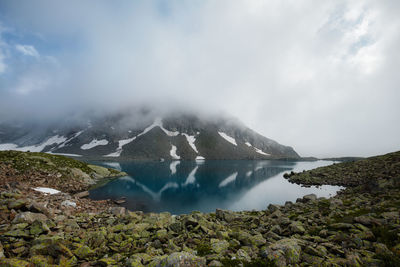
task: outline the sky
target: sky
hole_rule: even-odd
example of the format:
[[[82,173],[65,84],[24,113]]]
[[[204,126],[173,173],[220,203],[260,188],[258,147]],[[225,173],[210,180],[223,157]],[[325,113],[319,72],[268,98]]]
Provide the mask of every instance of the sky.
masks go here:
[[[234,116],[256,131],[283,144],[292,146],[301,156],[369,156],[400,150],[400,52],[400,0],[371,1],[340,0],[322,1],[300,0],[283,0],[157,1],[51,1],[24,1],[2,0],[0,4],[0,120],[23,118],[29,120],[59,118],[86,111],[113,112],[123,108],[144,105],[150,105],[162,110],[190,110],[196,112],[221,112]]]

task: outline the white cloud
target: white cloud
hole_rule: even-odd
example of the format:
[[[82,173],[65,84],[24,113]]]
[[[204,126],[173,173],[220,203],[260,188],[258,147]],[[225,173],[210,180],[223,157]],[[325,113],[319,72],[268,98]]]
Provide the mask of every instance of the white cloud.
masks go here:
[[[15,47],[18,51],[27,56],[31,56],[37,58],[40,56],[37,50],[36,50],[34,46],[30,45],[25,45],[17,44]]]
[[[53,103],[58,109],[72,110],[90,108],[114,109],[145,102],[155,103],[168,109],[179,104],[199,110],[222,110],[234,115],[264,135],[293,146],[303,155],[328,156],[335,155],[370,155],[400,149],[400,107],[396,101],[400,98],[399,83],[400,57],[397,50],[400,45],[400,13],[399,1],[344,1],[278,1],[208,1],[177,3],[169,2],[161,12],[157,1],[136,2],[126,1],[115,5],[103,0],[93,5],[85,1],[63,3],[50,1],[36,1],[22,6],[11,2],[5,11],[15,18],[17,27],[37,32],[51,40],[68,40],[68,47],[55,56],[62,67],[55,69],[52,64],[41,64],[42,76],[51,78],[32,82],[34,88],[46,87],[46,90],[29,89],[30,78],[20,83],[19,92],[47,92],[39,99],[32,96],[30,106],[40,106],[44,103]],[[58,75],[65,78],[62,83],[53,77]]]

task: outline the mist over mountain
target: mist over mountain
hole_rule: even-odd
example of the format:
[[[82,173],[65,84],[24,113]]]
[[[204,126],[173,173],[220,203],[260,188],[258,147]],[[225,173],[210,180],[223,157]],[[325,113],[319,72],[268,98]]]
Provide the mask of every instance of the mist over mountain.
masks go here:
[[[160,114],[149,109],[144,108],[136,110],[127,110],[109,115],[81,117],[79,121],[71,119],[64,121],[41,123],[4,123],[0,124],[0,150],[15,150],[37,152],[44,152],[103,160],[107,159],[172,160],[243,159],[299,158],[298,154],[290,147],[282,145],[253,131],[236,119],[220,115],[199,117],[193,114],[177,112]]]

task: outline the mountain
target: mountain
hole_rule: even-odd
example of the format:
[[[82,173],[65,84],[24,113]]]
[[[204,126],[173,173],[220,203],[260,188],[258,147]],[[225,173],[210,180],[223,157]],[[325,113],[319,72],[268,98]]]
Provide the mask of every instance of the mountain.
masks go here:
[[[146,112],[133,114],[129,113],[120,113],[109,116],[99,116],[87,120],[56,122],[51,124],[35,123],[28,123],[16,124],[4,123],[0,124],[0,150],[15,150],[37,152],[44,152],[96,159],[137,160],[174,160],[178,159],[187,160],[222,159],[260,159],[283,158],[299,158],[298,154],[290,147],[282,145],[255,132],[236,120],[224,118],[203,118],[193,115],[169,115],[162,118]]]

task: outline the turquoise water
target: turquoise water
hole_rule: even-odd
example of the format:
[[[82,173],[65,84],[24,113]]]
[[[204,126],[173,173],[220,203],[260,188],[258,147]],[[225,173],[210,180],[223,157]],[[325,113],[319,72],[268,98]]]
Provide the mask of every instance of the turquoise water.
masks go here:
[[[288,182],[283,176],[285,172],[306,170],[332,164],[332,161],[301,162],[272,160],[268,161],[227,161],[176,161],[154,162],[128,162],[120,163],[116,162],[96,163],[105,166],[112,167],[126,172],[130,175],[116,179],[103,186],[90,191],[90,198],[95,199],[118,199],[125,196],[127,202],[122,205],[131,210],[140,210],[146,212],[159,212],[166,211],[176,214],[190,213],[192,211],[210,212],[216,209],[242,210],[265,209],[270,203],[277,204],[283,204],[287,201],[293,201],[306,194],[314,193],[320,197],[328,197],[336,194],[340,187],[334,186],[327,186],[306,188]]]

